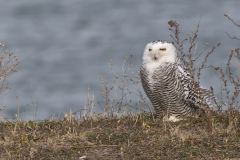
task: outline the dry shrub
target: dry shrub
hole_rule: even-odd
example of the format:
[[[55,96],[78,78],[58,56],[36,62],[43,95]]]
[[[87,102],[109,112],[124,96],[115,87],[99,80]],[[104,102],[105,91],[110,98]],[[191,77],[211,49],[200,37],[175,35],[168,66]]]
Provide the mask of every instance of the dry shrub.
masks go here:
[[[125,57],[123,61],[120,74],[116,74],[116,72],[112,70],[113,67],[111,63],[110,69],[111,68],[113,74],[113,78],[111,79],[105,80],[107,79],[102,79],[102,94],[104,98],[104,103],[103,101],[104,108],[104,112],[108,114],[109,115],[121,115],[126,113],[135,112],[151,111],[151,109],[148,101],[142,90],[139,74],[138,70],[135,70],[133,64],[133,55],[132,55]]]
[[[239,116],[240,102],[240,77],[236,72],[240,68],[233,67],[233,59],[237,60],[240,65],[240,48],[234,48],[230,50],[229,55],[224,66],[208,64],[208,60],[210,56],[215,56],[215,49],[221,45],[218,43],[214,46],[202,52],[198,53],[197,47],[198,41],[199,26],[198,24],[196,30],[189,34],[183,35],[180,29],[180,25],[175,21],[172,20],[168,22],[172,40],[177,49],[179,57],[184,64],[187,70],[191,73],[192,77],[199,83],[201,75],[203,70],[214,71],[220,82],[221,89],[220,97],[213,91],[217,89],[214,89],[211,85],[209,89],[214,98],[212,103],[214,107],[210,109],[217,109],[218,112],[213,111],[209,114],[207,119],[209,128],[211,132],[216,132],[216,120],[223,114],[228,116],[223,120],[227,125],[227,133],[232,133],[238,131],[238,126],[240,122]],[[235,26],[240,27],[240,25],[236,22],[229,16],[225,14],[224,16],[234,24]],[[227,36],[231,39],[239,41],[239,37],[232,36],[227,32]]]
[[[206,49],[198,53],[197,50],[199,27],[199,23],[197,26],[195,30],[191,34],[187,33],[185,37],[181,31],[180,26],[176,21],[171,20],[167,23],[169,24],[170,36],[173,41],[173,43],[176,47],[178,52],[178,55],[186,68],[190,74],[195,80],[199,82],[202,70],[207,68],[207,65],[209,57],[214,54],[215,49],[220,46],[220,43],[218,43],[214,46],[209,49]]]
[[[239,110],[240,108],[239,104],[240,100],[240,96],[239,98],[240,92],[240,79],[239,75],[236,74],[236,69],[234,69],[232,61],[234,58],[239,61],[238,62],[240,65],[240,61],[239,57],[240,53],[240,48],[234,48],[230,50],[229,56],[226,63],[225,68],[222,68],[218,66],[209,66],[211,67],[217,72],[222,82],[223,90],[225,92],[222,98],[223,99],[224,99],[227,101],[223,104],[226,104],[229,110]],[[239,24],[230,17],[229,15],[225,14],[224,15],[225,17],[235,25],[235,26],[240,27],[240,24]],[[227,34],[230,39],[238,40],[239,41],[240,40],[238,37],[234,36],[230,36],[230,35],[228,32]]]
[[[218,110],[221,110],[231,108],[239,108],[239,92],[240,87],[239,78],[233,71],[231,67],[231,61],[234,56],[239,58],[239,48],[235,48],[230,51],[229,57],[226,63],[225,67],[220,67],[222,66],[208,64],[208,60],[210,56],[215,56],[215,49],[221,45],[218,43],[214,46],[199,53],[198,53],[197,49],[198,39],[199,28],[199,24],[197,25],[196,30],[189,34],[183,35],[180,29],[180,25],[175,21],[172,20],[168,22],[170,33],[171,31],[170,37],[172,38],[173,42],[177,49],[179,56],[181,60],[184,64],[187,70],[191,73],[192,77],[199,83],[202,71],[205,69],[213,69],[220,80],[221,86],[222,86],[221,97],[217,97],[212,86],[211,85],[209,89],[215,97],[214,99],[214,103]],[[228,15],[224,16],[226,17],[239,27],[236,22],[231,19]],[[234,39],[238,39],[235,36]]]
[[[17,67],[19,63],[19,61],[17,57],[10,51],[6,45],[0,42],[0,93],[2,93],[8,89],[9,89],[9,86],[7,82],[7,78],[13,73],[16,72]]]

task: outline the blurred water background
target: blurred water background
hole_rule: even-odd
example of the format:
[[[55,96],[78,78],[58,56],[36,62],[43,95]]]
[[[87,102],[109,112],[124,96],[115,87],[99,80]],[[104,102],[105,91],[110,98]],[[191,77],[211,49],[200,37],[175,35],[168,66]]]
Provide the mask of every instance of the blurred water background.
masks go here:
[[[123,61],[126,56],[133,55],[132,61],[135,71],[140,67],[142,54],[145,44],[150,41],[159,39],[170,40],[167,22],[172,19],[177,20],[185,32],[192,32],[200,22],[199,41],[198,48],[215,45],[218,41],[223,44],[216,50],[218,56],[211,60],[211,63],[221,63],[225,61],[230,49],[239,45],[239,41],[231,40],[226,36],[225,32],[232,34],[239,33],[239,29],[231,24],[223,15],[227,13],[233,18],[239,20],[240,10],[240,0],[208,0],[194,1],[186,0],[178,1],[168,0],[170,1],[156,0],[149,1],[141,0],[134,0],[130,1],[126,0],[117,1],[107,0],[91,0],[87,1],[81,0],[20,0],[22,1],[14,0],[8,1],[0,0],[0,40],[8,44],[8,46],[14,54],[18,56],[21,62],[17,72],[10,77],[9,82],[10,90],[0,96],[0,103],[4,108],[4,113],[7,118],[14,118],[17,111],[17,106],[19,106],[21,111],[21,118],[26,119],[32,119],[34,110],[38,109],[35,115],[37,119],[44,119],[54,114],[67,112],[71,108],[72,112],[79,111],[86,103],[88,89],[94,94],[97,101],[101,102],[101,77],[108,78],[112,76],[109,67],[109,63],[113,64],[113,70],[116,74],[122,72]],[[209,77],[206,81],[202,81],[208,85],[212,85],[214,80]],[[101,111],[101,105],[96,105],[96,110]]]

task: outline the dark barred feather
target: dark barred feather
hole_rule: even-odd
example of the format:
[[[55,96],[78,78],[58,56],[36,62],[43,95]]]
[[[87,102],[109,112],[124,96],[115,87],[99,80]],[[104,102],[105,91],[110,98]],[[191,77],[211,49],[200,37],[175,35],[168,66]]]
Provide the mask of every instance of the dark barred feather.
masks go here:
[[[201,88],[197,82],[189,75],[189,73],[180,66],[174,63],[166,63],[158,67],[154,72],[151,77],[144,67],[143,65],[140,70],[140,74],[143,88],[151,102],[155,110],[157,116],[164,115],[174,115],[180,117],[189,116],[193,116],[197,117],[204,113],[204,109],[205,110],[209,108],[209,104],[207,103],[209,99],[213,98],[210,91],[206,89]]]

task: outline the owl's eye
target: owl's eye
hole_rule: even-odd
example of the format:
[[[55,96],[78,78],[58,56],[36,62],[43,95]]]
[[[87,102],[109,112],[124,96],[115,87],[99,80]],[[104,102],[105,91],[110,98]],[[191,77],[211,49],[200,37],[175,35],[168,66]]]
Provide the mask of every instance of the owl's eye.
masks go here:
[[[158,50],[162,51],[166,51],[166,48],[161,48]]]
[[[152,50],[150,47],[149,49],[150,53]]]

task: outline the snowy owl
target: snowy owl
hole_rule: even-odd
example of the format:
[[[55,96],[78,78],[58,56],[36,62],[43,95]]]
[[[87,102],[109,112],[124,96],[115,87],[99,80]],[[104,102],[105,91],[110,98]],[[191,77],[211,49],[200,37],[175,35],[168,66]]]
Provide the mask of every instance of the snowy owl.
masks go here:
[[[186,117],[198,117],[205,114],[204,108],[209,108],[207,101],[208,98],[210,98],[210,92],[206,89],[201,88],[199,85],[184,68],[177,56],[177,52],[175,46],[171,43],[164,41],[159,40],[148,43],[145,48],[143,55],[143,63],[140,70],[140,74],[142,85],[155,110],[156,116],[164,120],[171,121],[178,121]]]

